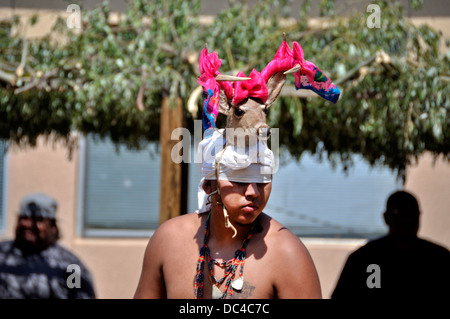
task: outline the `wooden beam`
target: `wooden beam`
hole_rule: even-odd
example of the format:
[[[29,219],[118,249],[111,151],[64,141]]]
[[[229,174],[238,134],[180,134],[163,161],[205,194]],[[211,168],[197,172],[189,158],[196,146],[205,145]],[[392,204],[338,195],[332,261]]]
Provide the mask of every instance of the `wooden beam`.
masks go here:
[[[183,103],[181,97],[171,101],[169,97],[165,97],[162,102],[161,109],[160,137],[161,157],[161,169],[160,192],[160,224],[171,218],[178,216],[182,213],[182,208],[187,207],[183,202],[187,196],[183,196],[183,164],[177,164],[172,160],[171,155],[172,148],[180,141],[171,139],[172,130],[183,126]]]

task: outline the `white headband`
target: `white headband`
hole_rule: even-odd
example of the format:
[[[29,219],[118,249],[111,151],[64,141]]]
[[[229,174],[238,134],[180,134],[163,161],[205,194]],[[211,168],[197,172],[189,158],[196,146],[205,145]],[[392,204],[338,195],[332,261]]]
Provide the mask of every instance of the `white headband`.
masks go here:
[[[202,187],[204,180],[216,180],[215,165],[216,159],[219,164],[219,180],[226,180],[235,182],[250,183],[268,183],[272,181],[272,176],[274,165],[274,158],[273,153],[268,147],[265,140],[260,140],[255,144],[248,147],[240,147],[233,145],[228,145],[224,149],[225,139],[223,135],[223,129],[214,131],[212,136],[203,140],[199,143],[198,154],[200,161],[200,168],[202,176],[198,189],[199,213],[209,211],[211,205],[207,203],[207,196]]]

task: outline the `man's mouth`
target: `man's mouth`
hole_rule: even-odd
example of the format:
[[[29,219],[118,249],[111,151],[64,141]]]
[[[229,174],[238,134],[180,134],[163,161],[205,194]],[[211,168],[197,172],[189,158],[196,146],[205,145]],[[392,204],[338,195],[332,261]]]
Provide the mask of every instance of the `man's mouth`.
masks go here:
[[[257,211],[259,207],[257,206],[259,205],[252,204],[248,204],[250,205],[246,205],[241,208],[246,212],[253,212]]]
[[[35,231],[28,229],[22,229],[19,234],[19,236],[23,238],[23,239],[28,241],[32,241],[36,240],[36,235]]]

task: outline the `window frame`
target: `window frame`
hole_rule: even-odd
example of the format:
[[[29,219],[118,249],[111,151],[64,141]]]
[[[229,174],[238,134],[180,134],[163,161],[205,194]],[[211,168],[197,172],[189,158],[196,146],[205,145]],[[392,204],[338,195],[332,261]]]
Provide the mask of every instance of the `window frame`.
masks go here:
[[[78,172],[77,190],[76,231],[77,236],[83,238],[148,238],[152,236],[156,229],[121,229],[109,228],[111,229],[90,228],[85,226],[86,208],[86,187],[87,175],[88,137],[80,132],[79,137]]]

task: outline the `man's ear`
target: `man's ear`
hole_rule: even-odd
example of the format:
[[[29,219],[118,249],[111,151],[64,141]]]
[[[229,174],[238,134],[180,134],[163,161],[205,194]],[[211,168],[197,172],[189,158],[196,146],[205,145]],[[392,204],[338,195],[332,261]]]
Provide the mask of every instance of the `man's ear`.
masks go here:
[[[266,102],[266,107],[270,107],[275,101],[279,95],[285,83],[286,79],[286,75],[282,72],[277,72],[268,80],[267,84],[268,94],[268,98]]]
[[[391,223],[391,213],[386,211],[386,212],[383,213],[383,217],[386,225],[389,226]]]
[[[216,182],[215,180],[204,180],[202,186],[202,187],[206,194],[210,194],[214,191],[215,191],[217,187]]]

